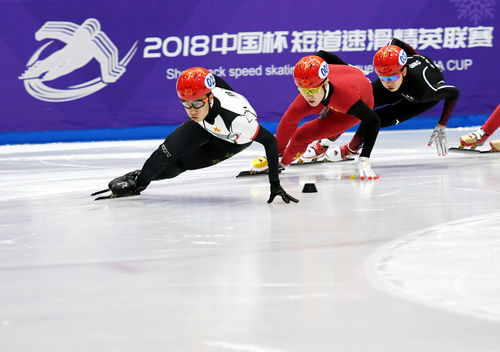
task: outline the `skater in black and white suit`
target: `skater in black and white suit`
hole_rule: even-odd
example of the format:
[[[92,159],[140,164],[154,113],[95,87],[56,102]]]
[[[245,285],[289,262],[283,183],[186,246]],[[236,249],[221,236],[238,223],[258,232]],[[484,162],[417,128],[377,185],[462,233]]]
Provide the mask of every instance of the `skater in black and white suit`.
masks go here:
[[[113,194],[119,196],[138,194],[144,190],[149,185],[151,181],[172,178],[187,170],[194,170],[211,166],[229,158],[245,149],[254,141],[261,143],[265,148],[268,164],[268,171],[271,193],[268,203],[272,202],[276,196],[280,196],[286,203],[299,201],[286,193],[280,184],[277,146],[276,137],[258,123],[256,112],[244,96],[236,92],[223,80],[202,67],[194,67],[183,72],[177,80],[177,92],[183,106],[190,119],[174,130],[147,160],[141,170],[137,170],[115,179],[110,182],[109,187]]]

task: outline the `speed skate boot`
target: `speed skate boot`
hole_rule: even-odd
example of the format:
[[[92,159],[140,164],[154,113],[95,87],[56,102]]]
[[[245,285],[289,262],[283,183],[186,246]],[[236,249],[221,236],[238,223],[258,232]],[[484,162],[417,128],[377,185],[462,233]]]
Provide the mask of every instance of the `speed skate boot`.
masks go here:
[[[493,141],[490,142],[491,149],[491,152],[500,152],[500,139],[497,140]]]
[[[319,141],[319,142],[323,147],[327,148],[333,146],[334,142],[341,136],[339,135],[332,138],[324,138]]]
[[[469,147],[473,150],[474,149],[478,146],[480,146],[486,141],[489,136],[482,128],[480,128],[475,131],[468,134],[460,137],[460,149],[464,149],[465,147]]]
[[[298,164],[305,163],[322,161],[323,160],[325,156],[325,152],[327,151],[328,147],[324,147],[320,142],[316,142],[315,144],[309,146],[306,150],[299,158],[295,160],[292,164]]]
[[[246,171],[242,171],[235,177],[248,176],[259,175],[264,174],[268,174],[269,168],[268,161],[267,159],[264,155],[263,157],[256,158],[251,161],[251,163],[250,170]],[[279,171],[280,173],[283,169],[284,171],[284,167],[281,163],[281,161],[279,161]],[[281,158],[280,155],[279,158]]]
[[[262,157],[256,158],[252,160],[250,170],[254,172],[264,172],[268,170],[268,162],[266,157],[264,156]]]
[[[328,149],[325,154],[325,158],[329,161],[335,162],[349,160],[353,160],[355,155],[357,155],[357,151],[354,151],[349,148],[347,144],[338,147],[332,148],[333,147],[328,148]]]

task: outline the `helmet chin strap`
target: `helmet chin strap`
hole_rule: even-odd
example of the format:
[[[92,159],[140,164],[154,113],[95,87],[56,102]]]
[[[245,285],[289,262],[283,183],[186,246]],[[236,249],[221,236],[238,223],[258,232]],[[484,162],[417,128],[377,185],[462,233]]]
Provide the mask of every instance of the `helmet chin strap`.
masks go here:
[[[329,92],[330,92],[330,85],[327,83],[325,83],[325,94],[321,100],[323,100],[327,97]]]
[[[329,82],[325,82],[327,83],[324,83],[324,92],[325,92],[324,96],[321,101],[325,100],[329,93],[330,86],[329,88]]]
[[[210,94],[209,99],[209,107],[212,108],[214,103],[214,97],[212,93],[208,93]]]

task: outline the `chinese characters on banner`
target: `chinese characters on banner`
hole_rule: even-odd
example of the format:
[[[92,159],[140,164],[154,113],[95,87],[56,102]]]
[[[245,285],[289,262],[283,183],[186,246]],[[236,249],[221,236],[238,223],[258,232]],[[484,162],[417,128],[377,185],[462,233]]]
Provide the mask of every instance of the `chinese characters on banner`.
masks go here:
[[[157,37],[149,37],[145,38],[146,45],[143,52],[144,58],[150,58],[186,56],[203,56],[213,53],[219,53],[225,55],[230,52],[238,54],[269,54],[289,52],[294,53],[313,53],[319,50],[335,52],[349,52],[374,51],[386,45],[394,37],[402,40],[418,50],[431,49],[454,49],[480,47],[493,47],[493,26],[478,26],[476,27],[453,27],[390,29],[342,30],[317,30],[295,31],[240,32],[233,34],[225,33],[211,35],[200,35],[179,37],[171,36],[164,39]]]

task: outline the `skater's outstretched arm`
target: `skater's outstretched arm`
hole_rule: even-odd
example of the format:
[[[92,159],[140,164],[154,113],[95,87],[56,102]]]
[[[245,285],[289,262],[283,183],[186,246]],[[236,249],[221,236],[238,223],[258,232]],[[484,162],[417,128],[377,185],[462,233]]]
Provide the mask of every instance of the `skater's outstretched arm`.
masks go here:
[[[457,87],[450,85],[440,84],[442,85],[436,85],[432,90],[428,90],[426,94],[421,101],[423,102],[427,102],[445,100],[440,119],[438,125],[442,126],[446,126],[451,115],[458,100],[460,93],[459,89]]]
[[[269,169],[268,174],[271,190],[270,199],[269,197],[268,203],[272,202],[276,196],[280,196],[286,204],[291,201],[297,203],[298,200],[286,193],[280,184],[279,177],[279,171],[278,150],[276,138],[267,130],[263,127],[261,125],[258,133],[254,140],[263,145],[265,149]]]
[[[365,138],[363,147],[356,166],[355,173],[352,177],[355,178],[374,180],[379,178],[372,169],[370,159],[369,159],[379,131],[381,122],[377,114],[372,110],[360,99],[360,100],[351,107],[347,113],[355,116],[361,120],[365,130]]]
[[[459,95],[459,89],[453,86],[441,84],[436,86],[436,88],[427,91],[427,93],[422,100],[423,102],[428,101],[434,101],[445,100],[441,116],[439,121],[429,139],[428,146],[435,144],[436,146],[438,155],[446,156],[448,152],[448,146],[445,128],[457,102]]]
[[[360,156],[369,158],[377,137],[381,124],[380,119],[376,113],[372,110],[360,99],[360,100],[353,105],[349,110],[347,114],[355,116],[361,120],[364,127],[364,144]]]

